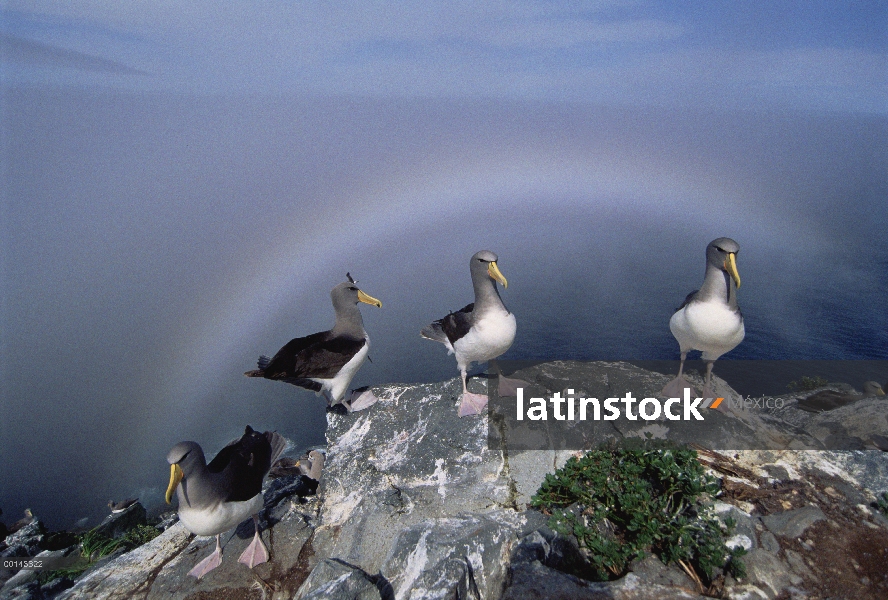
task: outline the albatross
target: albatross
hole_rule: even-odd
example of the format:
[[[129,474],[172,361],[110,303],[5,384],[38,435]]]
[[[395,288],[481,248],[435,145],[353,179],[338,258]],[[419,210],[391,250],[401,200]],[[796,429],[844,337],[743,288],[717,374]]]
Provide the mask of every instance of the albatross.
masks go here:
[[[190,441],[180,442],[171,449],[167,457],[170,467],[170,479],[165,498],[170,504],[173,493],[177,493],[179,518],[187,529],[197,535],[216,535],[216,550],[195,566],[188,574],[199,579],[220,565],[222,558],[220,535],[252,516],[254,524],[254,538],[238,560],[251,568],[268,560],[268,552],[260,538],[257,514],[263,507],[262,484],[273,463],[279,458],[286,445],[284,438],[275,432],[258,433],[247,425],[244,435],[225,446],[208,465],[202,449],[197,443]]]
[[[109,500],[108,505],[110,509],[112,514],[118,514],[123,512],[133,505],[138,502],[138,498],[127,498],[127,499],[120,501]]]
[[[687,353],[691,350],[702,351],[702,358],[706,363],[706,371],[703,398],[714,397],[711,385],[711,375],[714,361],[737,346],[744,338],[745,332],[742,315],[738,307],[737,294],[741,282],[736,263],[736,256],[739,251],[739,244],[731,238],[722,237],[710,242],[706,249],[706,272],[701,288],[689,294],[670,319],[670,329],[680,346],[680,368],[677,377],[664,387],[660,394],[669,397],[680,397],[685,387],[691,387],[683,376],[683,368]]]
[[[463,391],[459,412],[459,417],[481,413],[487,403],[487,396],[467,392],[467,368],[474,362],[485,362],[498,357],[510,348],[516,333],[516,318],[504,305],[497,289],[496,281],[507,287],[507,281],[498,268],[497,255],[490,251],[482,250],[473,255],[470,261],[470,271],[476,300],[460,310],[432,323],[421,330],[422,337],[444,344],[450,354],[455,354],[462,381]]]
[[[359,289],[351,275],[347,272],[347,281],[335,286],[330,293],[336,317],[333,329],[292,340],[285,345],[271,358],[260,356],[257,369],[244,373],[249,377],[263,377],[267,379],[282,381],[324,394],[330,407],[341,402],[349,412],[366,409],[378,400],[369,390],[359,394],[353,393],[347,402],[343,399],[349,385],[368,355],[370,344],[369,337],[364,328],[358,304],[365,303],[382,308],[382,303]]]

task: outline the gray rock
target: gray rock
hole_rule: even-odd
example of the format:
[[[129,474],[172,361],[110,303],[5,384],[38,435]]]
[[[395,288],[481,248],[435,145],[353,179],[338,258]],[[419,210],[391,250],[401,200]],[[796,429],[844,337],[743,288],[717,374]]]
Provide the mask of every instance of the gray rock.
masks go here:
[[[516,515],[500,514],[505,511],[432,519],[413,526],[402,532],[395,541],[380,571],[390,581],[396,597],[447,598],[496,598],[503,586],[508,572],[509,557],[516,538]]]
[[[38,573],[36,570],[28,569],[21,569],[0,587],[0,600],[11,593],[15,589],[26,585],[33,581],[36,581],[38,577]]]
[[[328,449],[324,475],[318,492],[323,498],[322,518],[312,543],[317,556],[337,558],[371,573],[379,572],[402,531],[427,521],[471,512],[496,514],[503,520],[508,516],[502,509],[515,507],[514,483],[510,478],[508,457],[487,448],[487,415],[460,419],[457,415],[457,402],[462,390],[459,381],[455,379],[442,384],[385,387],[373,390],[380,401],[367,411],[348,415],[328,414]],[[505,528],[519,529],[520,521],[511,510]]]
[[[745,584],[751,585],[766,594],[768,599],[773,600],[785,589],[792,584],[800,582],[799,578],[791,573],[784,562],[765,550],[759,548],[753,550],[747,554],[742,559],[746,568],[747,576],[744,580]],[[736,597],[736,590],[734,590],[729,597]]]
[[[109,514],[94,530],[96,534],[115,539],[122,537],[130,530],[138,526],[147,524],[147,514],[145,509],[140,503],[136,502],[121,512]]]
[[[846,406],[825,412],[812,414],[803,427],[813,436],[822,441],[827,448],[834,449],[861,450],[874,448],[869,441],[872,434],[888,436],[888,423],[884,416],[888,411],[888,401],[883,397],[862,399]]]
[[[139,595],[143,597],[150,591],[153,580],[169,562],[187,547],[192,537],[182,524],[177,524],[153,540],[113,561],[100,570],[96,570],[78,580],[74,586],[58,597],[64,599],[98,599],[125,598]]]
[[[32,569],[21,569],[0,586],[0,598],[4,598],[8,595],[18,593],[15,589],[24,586],[30,588],[29,584],[38,579],[39,571]],[[76,548],[73,547],[65,550],[49,551],[42,551],[33,557],[36,559],[51,557],[60,557],[71,556],[72,562],[76,561]]]
[[[364,412],[328,415],[328,449],[326,467],[316,497],[300,500],[297,479],[283,477],[266,487],[266,509],[260,513],[262,535],[271,552],[271,560],[251,571],[236,561],[253,534],[251,520],[223,536],[223,565],[198,582],[185,574],[212,550],[213,538],[194,538],[177,523],[151,542],[86,575],[61,596],[65,598],[166,598],[231,597],[404,599],[409,598],[622,598],[703,598],[682,569],[665,565],[652,556],[632,565],[633,572],[617,581],[595,582],[584,579],[585,553],[571,536],[561,536],[547,528],[548,517],[526,507],[546,475],[562,465],[574,452],[559,448],[552,431],[536,430],[548,449],[513,451],[502,445],[505,424],[501,417],[484,415],[459,419],[456,412],[462,384],[456,379],[436,384],[378,386],[373,390],[380,401]],[[777,535],[800,534],[824,515],[815,507],[771,515],[765,532],[756,518],[732,505],[717,503],[716,514],[723,519],[730,514],[737,522],[733,543],[751,550],[743,559],[750,576],[741,582],[726,579],[725,598],[802,597],[805,573],[801,555],[780,559]],[[727,459],[760,474],[768,465],[779,479],[802,479],[809,469],[845,478],[852,496],[838,484],[835,488],[847,498],[869,499],[859,488],[884,490],[888,479],[888,457],[885,453],[760,451],[733,451]],[[634,381],[644,389],[659,390],[669,377],[640,370],[624,363],[593,364],[585,371],[589,384],[615,390]],[[730,417],[714,411],[715,434],[692,440],[718,450],[730,436],[761,435],[745,415]],[[595,430],[588,441],[597,445],[599,433],[615,439],[663,433],[653,425]],[[570,365],[558,364],[537,367],[538,385],[554,384]],[[781,424],[774,414],[762,414],[763,431],[796,434],[795,425]],[[736,394],[718,379],[715,391],[726,398]],[[487,381],[473,378],[471,390],[483,393]]]
[[[52,580],[41,586],[40,590],[44,599],[49,599],[54,598],[59,595],[64,591],[70,588],[74,585],[74,581],[67,577],[59,577]]]
[[[564,466],[568,459],[576,454],[576,451],[564,450],[525,450],[517,452],[509,452],[508,458],[509,470],[509,476],[514,483],[515,501],[517,509],[524,509],[528,507],[532,497],[537,491],[546,474],[551,473]]]
[[[22,585],[7,589],[5,587],[0,594],[0,600],[43,600],[39,581],[33,580]]]
[[[680,443],[696,443],[712,449],[822,449],[823,443],[799,428],[772,417],[765,412],[741,408],[743,399],[722,380],[713,376],[713,391],[725,399],[723,406],[727,409],[735,404],[739,407],[727,411],[702,409],[703,421],[668,420],[664,414],[653,420],[619,418],[615,421],[586,419],[571,421],[539,420],[516,420],[515,397],[495,399],[491,403],[501,423],[502,432],[491,431],[492,438],[507,440],[510,455],[527,450],[567,450],[584,448],[604,442],[635,438],[667,439]],[[576,397],[595,397],[601,402],[610,397],[620,398],[630,391],[635,399],[660,398],[660,390],[672,377],[649,371],[625,362],[599,362],[553,361],[523,368],[509,375],[529,383],[525,388],[525,408],[533,397],[548,399],[553,393],[573,389]],[[701,387],[702,382],[691,380]]]
[[[666,565],[655,556],[648,555],[643,560],[634,562],[629,568],[632,572],[647,584],[654,584],[682,589],[690,593],[696,593],[697,586],[683,570],[674,564]]]
[[[810,505],[798,509],[786,511],[762,517],[762,521],[767,528],[777,536],[793,539],[797,538],[802,535],[806,529],[815,523],[826,518],[822,510],[817,505]]]
[[[776,555],[780,549],[779,543],[774,534],[769,531],[764,531],[759,536],[759,543],[762,548],[772,554]]]
[[[764,468],[770,476],[775,479],[780,481],[784,481],[790,479],[789,474],[786,468],[782,466],[776,465],[769,465]]]
[[[40,520],[34,519],[28,524],[5,538],[6,548],[0,553],[0,557],[11,557],[34,556],[39,552],[40,545],[44,539],[45,528]]]
[[[545,566],[537,561],[526,563],[520,563],[513,569],[510,583],[502,595],[502,600],[673,600],[705,600],[702,595],[669,585],[663,585],[644,581],[634,573],[630,573],[621,579],[613,582],[593,582],[570,575]]]
[[[792,571],[798,575],[811,579],[815,579],[816,577],[814,573],[805,562],[801,554],[787,548],[784,552],[786,559],[786,561]]]
[[[726,542],[727,548],[741,547],[747,551],[757,547],[755,523],[751,515],[732,505],[722,502],[718,502],[713,503],[714,515],[724,527],[728,518],[733,519],[735,526]]]
[[[179,520],[177,512],[173,511],[169,511],[160,515],[159,522],[154,526],[161,532],[165,531],[174,525]]]
[[[300,589],[294,600],[388,600],[394,597],[390,584],[381,576],[370,576],[362,570],[346,563],[333,559],[325,559],[318,564]]]

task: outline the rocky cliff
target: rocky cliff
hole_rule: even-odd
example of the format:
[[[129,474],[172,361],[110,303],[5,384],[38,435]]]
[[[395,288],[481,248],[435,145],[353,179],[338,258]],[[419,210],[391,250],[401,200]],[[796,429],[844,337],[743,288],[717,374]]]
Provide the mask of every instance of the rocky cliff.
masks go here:
[[[366,412],[328,415],[327,461],[317,496],[303,499],[293,493],[299,486],[296,476],[274,480],[267,488],[262,533],[271,551],[271,561],[250,570],[235,560],[253,535],[250,521],[224,537],[224,564],[199,582],[185,574],[212,549],[213,538],[196,538],[176,523],[155,539],[82,575],[70,589],[59,592],[59,583],[21,576],[3,587],[0,598],[336,598],[387,599],[452,598],[700,598],[704,592],[730,598],[823,597],[888,598],[888,521],[874,504],[888,487],[888,453],[869,451],[746,450],[725,454],[718,451],[718,439],[705,439],[699,457],[724,484],[715,507],[718,514],[733,517],[737,523],[730,544],[747,548],[745,579],[723,578],[717,590],[705,589],[688,572],[650,556],[632,565],[632,572],[613,582],[592,582],[577,576],[570,566],[576,546],[547,527],[547,517],[527,505],[546,475],[563,465],[575,451],[539,450],[516,452],[488,447],[488,416],[458,419],[456,408],[461,386],[456,379],[436,384],[379,386],[373,390],[381,400]],[[590,365],[589,379],[626,377],[659,389],[669,378],[620,363]],[[803,419],[812,419],[819,432],[834,436],[839,424],[828,425],[823,415],[793,415],[795,422],[769,415],[766,426],[781,434],[798,433]],[[725,436],[750,423],[729,416],[725,418]],[[486,381],[472,380],[474,391],[483,391]],[[724,381],[718,381],[719,393],[733,393]],[[618,436],[634,436],[638,432],[618,432]]]

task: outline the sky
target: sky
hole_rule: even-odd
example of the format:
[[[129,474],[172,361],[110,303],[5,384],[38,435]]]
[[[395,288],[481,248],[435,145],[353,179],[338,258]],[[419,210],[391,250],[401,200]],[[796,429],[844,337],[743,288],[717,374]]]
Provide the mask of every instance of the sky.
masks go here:
[[[164,2],[0,2],[0,11],[0,505],[8,521],[29,505],[56,527],[101,517],[107,499],[140,496],[147,505],[160,500],[166,480],[165,452],[182,439],[198,440],[209,455],[250,426],[281,431],[300,448],[324,443],[324,404],[307,391],[241,375],[291,338],[331,327],[329,292],[349,271],[384,308],[361,307],[372,350],[354,385],[443,380],[457,375],[453,358],[417,334],[424,325],[471,301],[467,259],[482,247],[496,251],[509,284],[502,297],[518,319],[518,336],[507,358],[678,358],[667,323],[673,309],[701,282],[705,244],[724,235],[737,239],[747,337],[730,358],[888,359],[888,239],[881,233],[888,218],[888,5],[875,2],[714,2],[254,3]]]
[[[4,81],[38,85],[70,85],[161,92],[195,93],[346,94],[441,98],[509,98],[647,105],[814,109],[882,113],[886,110],[886,56],[888,9],[884,2],[657,2],[610,0],[590,2],[287,2],[227,2],[222,9],[216,2],[5,2],[1,3]]]

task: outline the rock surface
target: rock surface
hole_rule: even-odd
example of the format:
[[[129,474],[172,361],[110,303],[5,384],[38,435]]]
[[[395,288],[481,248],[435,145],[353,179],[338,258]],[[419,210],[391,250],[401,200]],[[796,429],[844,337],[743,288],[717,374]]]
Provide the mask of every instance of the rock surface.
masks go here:
[[[129,530],[137,526],[147,524],[147,514],[145,509],[140,503],[136,502],[121,512],[109,514],[94,530],[97,534],[110,538],[115,539],[122,537]]]
[[[461,385],[456,379],[436,384],[379,386],[372,389],[380,401],[368,410],[345,415],[329,413],[327,461],[317,496],[304,500],[298,497],[299,480],[282,478],[266,486],[266,508],[261,514],[262,536],[270,550],[272,560],[251,570],[236,561],[252,534],[251,520],[223,536],[223,565],[199,581],[185,574],[212,550],[214,538],[196,538],[176,523],[155,539],[80,577],[71,589],[45,589],[35,580],[1,591],[0,598],[282,598],[414,599],[425,598],[623,598],[701,598],[705,592],[728,598],[829,597],[888,598],[888,520],[871,506],[876,494],[888,489],[888,452],[755,450],[718,452],[718,439],[709,439],[699,458],[724,484],[715,513],[738,522],[730,544],[746,547],[747,576],[738,582],[728,577],[706,591],[677,565],[665,565],[652,555],[633,564],[629,574],[613,582],[593,582],[577,576],[575,546],[547,527],[547,518],[526,506],[546,475],[564,464],[574,451],[556,449],[515,452],[499,447],[488,448],[488,425],[498,430],[502,424],[486,416],[458,419],[457,408]],[[617,363],[584,365],[591,382],[605,379],[612,388],[633,381],[652,388],[662,387],[669,378]],[[750,428],[748,420],[722,415],[727,428]],[[472,379],[472,391],[485,392],[486,380]],[[733,393],[722,380],[715,381],[719,394]],[[779,431],[780,418],[770,413],[768,425]],[[635,436],[638,432],[611,429],[609,435]],[[796,434],[799,423],[783,425]]]

